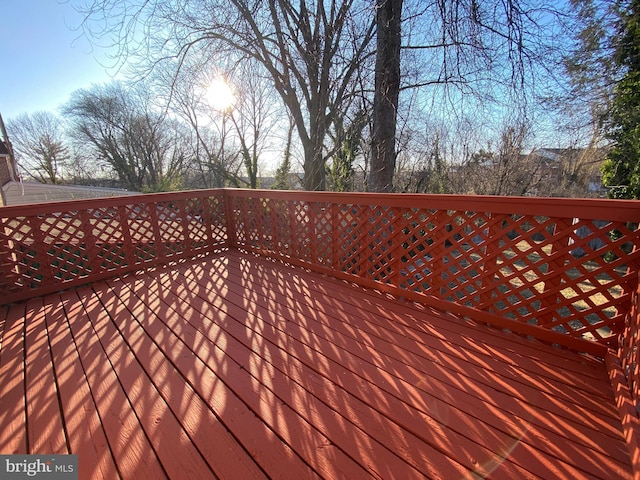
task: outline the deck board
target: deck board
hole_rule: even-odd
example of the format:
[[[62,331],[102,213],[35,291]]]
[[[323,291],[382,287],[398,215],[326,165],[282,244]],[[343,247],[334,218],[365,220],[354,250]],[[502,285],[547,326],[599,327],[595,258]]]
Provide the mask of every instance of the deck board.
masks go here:
[[[505,383],[499,378],[490,377],[490,381],[485,380],[486,374],[481,370],[476,369],[476,373],[482,375],[475,378],[471,375],[466,375],[467,369],[471,362],[468,357],[458,357],[459,361],[449,361],[442,355],[429,356],[426,360],[416,355],[410,355],[411,363],[404,362],[404,367],[413,367],[421,363],[424,369],[418,369],[417,375],[428,370],[432,380],[441,373],[446,377],[451,377],[452,369],[458,369],[456,373],[469,378],[451,382],[455,386],[465,382],[474,381],[486,382],[488,387],[495,389],[500,387],[500,382]],[[604,415],[603,423],[598,426],[606,429],[608,424],[616,427],[618,422],[615,409],[608,405],[598,405],[598,403],[613,403],[608,384],[600,378],[600,385],[603,391],[598,392],[596,401],[592,401],[574,389],[567,391],[573,385],[560,382],[558,388],[564,391],[563,397],[567,402],[557,402],[555,398],[545,395],[540,403],[551,404],[551,409],[557,404],[564,408],[559,409],[560,414],[565,413],[568,401],[570,409],[583,408],[580,404],[575,402],[575,398],[587,401],[588,405],[593,408],[598,415]],[[412,338],[401,348],[396,348],[402,337],[395,337],[394,343],[380,337],[376,339],[375,349],[374,353],[363,353],[365,358],[376,354],[383,348],[403,353],[414,350],[416,346],[420,346],[418,339]],[[516,390],[529,388],[529,394],[537,395],[535,391],[531,391],[529,382],[535,382],[537,378],[521,370],[517,376],[512,376],[516,386],[507,384],[503,392],[510,396],[514,395],[520,398],[527,397]],[[331,330],[338,330],[341,326],[353,330],[354,316],[349,317],[349,321],[340,326],[341,320],[334,315],[329,321]],[[357,346],[363,342],[362,331],[368,326],[364,323],[359,323],[357,333],[350,339],[344,340],[348,345],[353,340]],[[590,426],[594,420],[580,415],[569,414],[570,418],[574,418],[579,422]],[[432,342],[427,349],[422,349],[420,353],[424,355],[430,354],[439,347]],[[386,315],[382,305],[376,315],[368,317],[371,321],[376,322],[380,316]],[[324,299],[341,295],[337,289],[319,298]],[[319,309],[319,300],[314,300],[313,309]],[[282,313],[286,317],[293,314],[292,310]],[[584,409],[583,414],[593,416],[590,411]],[[450,378],[441,378],[444,383],[448,382]],[[443,366],[437,365],[434,369],[434,364],[444,362]],[[569,356],[564,355],[560,358],[567,358],[574,360]],[[615,435],[616,428],[609,430]],[[396,323],[386,323],[392,327]],[[489,370],[486,363],[485,359],[485,370]],[[515,337],[508,337],[511,341]],[[257,287],[250,291],[255,292]],[[409,373],[406,378],[411,378]],[[460,391],[464,394],[464,388]],[[337,334],[334,338],[339,338]],[[403,361],[401,356],[399,361]],[[422,339],[424,343],[424,334]],[[300,308],[299,304],[296,308]]]
[[[278,434],[284,437],[308,463],[315,463],[321,475],[331,478],[339,478],[349,476],[361,477],[365,472],[341,451],[332,447],[330,440],[323,435],[320,429],[308,422],[295,406],[285,402],[275,394],[275,390],[268,377],[257,379],[252,374],[256,370],[262,375],[261,369],[266,366],[261,362],[260,357],[252,357],[250,351],[234,340],[228,333],[228,328],[223,329],[203,315],[189,315],[189,324],[177,325],[180,330],[179,336],[186,336],[188,346],[201,357],[223,382],[237,394],[247,406]],[[196,288],[186,284],[183,288]],[[278,425],[283,422],[286,427]]]
[[[417,359],[421,361],[422,368],[426,368],[434,362],[440,363],[446,369],[493,386],[503,385],[506,393],[522,399],[540,393],[551,401],[561,400],[562,404],[573,403],[576,408],[587,408],[599,415],[605,414],[610,418],[616,418],[616,408],[608,402],[609,397],[594,389],[589,389],[583,392],[574,384],[558,374],[554,378],[540,379],[540,372],[530,372],[526,365],[508,365],[491,356],[480,358],[470,350],[423,335],[411,335],[410,326],[394,321],[402,318],[393,318],[393,322],[379,319],[380,313],[384,311],[382,306],[372,315],[367,311],[348,304],[350,298],[342,298],[339,305],[322,305],[323,300],[341,295],[337,288],[332,291],[324,290],[318,300],[314,300],[312,308],[327,315],[332,329],[373,346],[377,351],[398,359],[408,358],[414,366]],[[277,296],[277,301],[287,302],[287,294],[281,291]],[[368,319],[354,326],[352,318]],[[607,387],[606,382],[601,382],[600,388]]]
[[[79,453],[82,478],[446,478],[476,476],[495,478],[624,478],[630,475],[630,462],[603,362],[535,342],[332,279],[238,252],[228,252],[166,268],[116,279],[0,309],[0,452]]]
[[[210,308],[210,304],[202,297],[195,298],[191,296],[187,303],[200,312],[203,318],[216,321],[208,324],[200,322],[199,331],[207,331],[209,337],[218,338],[226,333],[232,334],[224,337],[227,344],[225,350],[252,375],[254,379],[278,395],[280,400],[302,415],[317,412],[323,413],[313,421],[325,431],[345,431],[338,445],[348,453],[355,454],[364,453],[366,457],[363,461],[371,463],[382,460],[381,464],[386,470],[378,473],[383,479],[403,468],[398,459],[387,450],[380,447],[380,443],[343,417],[340,412],[329,408],[298,383],[292,382],[292,375],[276,369],[274,355],[280,354],[284,356],[278,364],[290,366],[295,359],[290,353],[302,347],[288,344],[283,348],[278,347],[278,334],[254,328],[260,321],[249,319],[245,322],[237,320],[247,316],[244,310],[236,311],[232,314],[223,310],[216,311]],[[436,452],[431,452],[435,457],[435,461],[443,461],[446,465],[430,465],[435,470],[461,475],[464,471]],[[263,363],[246,362],[246,358],[260,358],[266,356],[266,351],[270,357]],[[319,360],[319,355],[312,352],[307,352],[313,364]],[[405,471],[405,475],[418,475],[413,471]],[[310,372],[299,374],[303,377],[308,377]],[[181,290],[194,292],[187,286]],[[385,435],[377,437],[382,441],[386,440]],[[354,472],[361,476],[364,472]],[[165,286],[171,288],[171,282]],[[343,478],[344,472],[337,478]],[[280,388],[275,387],[278,381]]]
[[[58,454],[64,454],[68,453],[61,409],[58,399],[57,382],[55,376],[54,366],[51,356],[42,298],[38,298],[27,301],[27,312],[25,316],[25,349],[27,353],[25,364],[25,380],[27,415],[30,426],[28,430],[30,448],[36,451]]]
[[[2,336],[3,340],[2,347],[0,351],[0,406],[0,452],[10,454],[27,452],[29,448],[26,425],[27,419],[26,415],[25,374],[24,328],[25,310],[25,304],[21,303],[11,307],[7,313]]]
[[[145,303],[141,302],[136,295],[136,288],[129,284],[118,284],[112,291],[127,308],[136,322],[127,322],[125,317],[114,314],[112,307],[107,307],[121,331],[127,331],[136,355],[148,373],[153,373],[153,380],[178,417],[183,419],[183,423],[188,429],[192,439],[212,466],[217,475],[223,478],[262,478],[264,474],[251,456],[224,426],[220,418],[216,416],[196,390],[206,391],[206,386],[215,387],[202,381],[206,375],[216,376],[213,370],[203,371],[195,389],[179,369],[181,357],[190,360],[189,356],[196,355],[182,339],[172,334],[171,323],[184,321],[185,317],[174,316],[172,321],[168,308],[159,299],[146,296]],[[224,401],[229,399],[230,393],[219,399],[214,407],[220,407],[218,411],[223,413]],[[184,378],[184,384],[171,388],[175,383],[174,378]],[[244,427],[250,431],[254,426],[249,423]],[[308,474],[305,467],[300,473]]]
[[[394,370],[402,369],[404,367],[404,376],[388,379],[385,375],[387,370],[392,371],[388,365],[381,373],[380,369],[373,368],[367,359],[378,356],[374,349],[364,353],[360,352],[361,358],[367,363],[360,363],[356,369],[360,371],[359,378],[357,374],[352,380],[352,384],[358,384],[361,379],[364,371],[364,376],[369,382],[369,386],[372,388],[378,387],[387,388],[390,394],[399,396],[406,401],[409,395],[405,392],[413,392],[415,396],[420,397],[431,390],[438,389],[438,395],[430,397],[430,402],[437,402],[443,398],[457,398],[460,394],[464,394],[464,390],[458,391],[451,391],[448,385],[443,386],[431,383],[428,388],[420,389],[415,389],[410,381],[405,380],[412,377],[418,386],[423,379],[419,377],[425,374],[414,370],[413,372],[407,370],[406,366],[396,366]],[[473,432],[480,436],[482,442],[488,442],[496,446],[501,444],[491,432],[483,431],[478,431],[479,427],[475,420],[464,419],[458,428],[462,432]],[[235,304],[237,308],[236,311],[238,315],[242,314],[243,308],[237,306],[243,302],[234,301],[229,297],[235,294],[232,292],[225,296],[224,301],[219,303],[226,306]],[[249,292],[251,303],[256,303],[258,300],[256,285],[241,291]],[[503,394],[496,402],[497,407],[504,409],[504,403],[512,402],[511,398]],[[315,339],[315,342],[320,342],[320,350],[324,352],[332,352],[336,349],[322,342],[322,340]],[[590,452],[586,455],[575,455],[571,458],[580,465],[582,461],[589,461]],[[295,318],[294,312],[276,312],[276,315],[282,318],[290,319]],[[353,354],[354,349],[359,347],[357,343],[351,343],[338,350],[342,352],[350,350]],[[330,324],[332,328],[336,324],[336,319],[333,319],[328,322],[320,322],[317,327],[322,330],[324,324]],[[312,322],[307,315],[306,317],[307,323],[306,327],[308,331],[313,331]],[[508,441],[521,434],[519,432],[509,431]],[[334,357],[335,363],[339,365],[345,363],[345,358]],[[332,342],[339,342],[339,337],[332,332],[330,334]],[[268,322],[268,317],[274,317],[267,312],[261,316],[263,321]],[[623,444],[619,452],[621,457],[625,459],[626,452]],[[331,377],[338,377],[341,381],[344,377],[344,373],[340,375],[333,375],[330,373],[326,374]],[[605,443],[610,443],[610,438],[604,437],[601,439],[598,435],[598,439]],[[458,445],[459,439],[456,438],[456,441],[452,441],[444,445]],[[402,388],[398,390],[392,387],[399,382],[401,382]],[[592,418],[586,419],[582,419],[586,425],[594,421]],[[293,334],[293,340],[303,335],[304,332],[297,332],[300,334]],[[434,369],[424,370],[429,372],[432,382]],[[591,428],[584,428],[584,434],[589,435]],[[355,322],[356,318],[352,316],[348,321],[352,324]],[[295,345],[286,345],[288,349],[295,350]],[[388,401],[382,399],[378,404],[385,405]],[[477,405],[478,403],[477,399],[472,399],[470,403]],[[547,423],[549,419],[543,418],[541,423]],[[441,409],[450,410],[450,406],[447,405]],[[433,409],[432,405],[428,405],[426,410]],[[209,292],[205,297],[210,297],[213,292]],[[396,413],[403,410],[397,407]],[[390,357],[386,357],[387,362],[391,361]],[[608,419],[612,421],[616,420],[612,417]],[[411,424],[411,419],[405,423]],[[297,309],[301,308],[299,303]],[[437,415],[435,421],[439,420]],[[251,265],[255,269],[256,265]],[[306,298],[312,298],[310,295]],[[486,404],[482,402],[483,407]],[[557,475],[556,471],[553,476]],[[577,427],[569,425],[573,428]],[[439,446],[439,448],[447,448]]]
[[[130,315],[119,304],[113,305],[118,300],[109,294],[109,290],[102,290],[98,300],[97,296],[82,296],[81,299],[102,348],[109,362],[118,373],[118,379],[139,422],[142,426],[149,441],[169,477],[176,478],[183,476],[187,478],[207,478],[211,476],[211,471],[182,426],[167,404],[161,397],[155,385],[155,378],[150,378],[140,365],[140,359],[147,355],[143,350],[135,353],[130,349],[137,338],[131,331],[121,332],[116,328],[114,318]]]
[[[68,316],[68,321],[93,398],[112,452],[123,478],[162,478],[166,477],[163,467],[157,460],[153,448],[148,439],[143,425],[137,416],[121,383],[119,376],[127,376],[126,365],[113,365],[101,345],[98,335],[89,320],[92,315],[101,315],[101,308],[95,302],[89,304],[83,300],[85,293],[73,292],[73,295],[65,296],[63,304]]]
[[[57,373],[57,382],[70,450],[84,460],[79,463],[79,478],[118,478],[119,474],[116,462],[111,450],[86,377],[79,354],[69,328],[61,298],[59,301],[48,303],[45,307],[45,313],[51,350]]]

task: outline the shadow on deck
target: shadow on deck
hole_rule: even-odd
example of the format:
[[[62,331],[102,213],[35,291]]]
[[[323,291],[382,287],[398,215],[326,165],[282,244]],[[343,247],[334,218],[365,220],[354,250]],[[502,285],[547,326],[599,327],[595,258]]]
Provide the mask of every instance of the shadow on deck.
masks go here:
[[[172,479],[239,478],[466,478],[472,476],[499,478],[622,478],[631,476],[631,463],[606,366],[602,360],[553,347],[299,268],[232,250],[168,267],[138,272],[71,290],[0,307],[0,453],[78,453],[81,478]]]

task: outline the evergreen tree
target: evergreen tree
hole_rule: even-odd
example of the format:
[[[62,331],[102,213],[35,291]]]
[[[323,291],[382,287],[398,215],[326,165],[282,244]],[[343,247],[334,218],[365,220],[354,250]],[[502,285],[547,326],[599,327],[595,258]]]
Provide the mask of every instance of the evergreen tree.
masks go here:
[[[327,176],[330,189],[337,192],[346,192],[352,190],[355,171],[353,167],[355,161],[360,151],[363,134],[363,130],[366,125],[367,117],[365,111],[360,111],[355,116],[355,118],[345,129],[341,120],[336,121],[336,129],[339,131],[335,141],[339,146],[333,157],[333,161],[327,169]]]
[[[286,144],[282,162],[278,167],[275,174],[275,184],[270,188],[278,190],[290,190],[292,187],[289,180],[291,167],[291,149],[293,130],[295,125],[290,118],[290,124],[287,136]]]
[[[609,198],[640,199],[640,0],[631,0],[622,11],[621,15],[619,40],[616,47],[615,61],[625,73],[615,88],[612,108],[608,117],[609,136],[614,145],[608,156],[603,168],[603,182],[605,186],[610,187]]]

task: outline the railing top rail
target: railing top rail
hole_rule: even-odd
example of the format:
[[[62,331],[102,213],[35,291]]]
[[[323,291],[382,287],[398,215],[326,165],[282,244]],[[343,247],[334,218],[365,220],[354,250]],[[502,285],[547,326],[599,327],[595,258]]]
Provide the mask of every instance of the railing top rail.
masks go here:
[[[0,207],[0,215],[7,217],[33,214],[36,209],[39,214],[48,214],[62,211],[101,207],[105,205],[116,206],[144,202],[153,202],[196,197],[200,198],[223,193],[234,196],[241,197],[267,196],[272,199],[311,201],[321,201],[331,203],[357,203],[361,205],[376,205],[394,207],[408,207],[491,212],[505,214],[517,214],[592,219],[597,220],[601,219],[640,223],[640,200],[625,200],[548,197],[529,197],[474,195],[426,194],[345,192],[322,192],[236,189],[208,189],[206,190],[189,190],[177,192],[144,194],[77,200]]]
[[[77,200],[71,200],[32,204],[27,204],[11,206],[0,206],[0,217],[14,217],[37,214],[50,214],[67,211],[72,211],[109,206],[114,206],[129,205],[139,203],[150,203],[175,200],[180,200],[188,198],[202,198],[221,194],[224,189],[208,189],[206,190],[189,190],[174,192],[150,193],[146,194],[117,196]]]
[[[605,219],[615,221],[640,222],[640,201],[636,200],[595,199],[587,198],[495,196],[485,195],[423,194],[391,193],[333,192],[289,191],[233,189],[225,189],[225,193],[239,197],[250,197],[267,196],[272,199],[318,201],[333,203],[357,203],[361,205],[377,205],[395,207],[409,207],[491,212],[505,214],[518,214],[591,219],[596,220]]]

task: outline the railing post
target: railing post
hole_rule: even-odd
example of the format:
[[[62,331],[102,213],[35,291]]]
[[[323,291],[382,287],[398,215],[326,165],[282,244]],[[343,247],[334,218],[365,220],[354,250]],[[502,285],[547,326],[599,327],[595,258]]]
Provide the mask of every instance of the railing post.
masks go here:
[[[226,224],[227,240],[227,246],[230,248],[238,248],[237,237],[233,202],[233,198],[232,193],[225,189],[223,191],[222,199],[224,203],[225,219]]]
[[[189,228],[189,221],[187,213],[186,205],[187,201],[183,199],[178,201],[178,212],[180,223],[180,228],[181,228],[184,241],[184,251],[180,253],[183,255],[189,256],[193,255],[193,249],[191,236]]]
[[[305,203],[306,207],[306,215],[308,222],[308,231],[310,235],[308,249],[309,247],[309,255],[310,261],[314,264],[321,266],[317,250],[318,222],[318,214],[317,209],[321,207],[316,203],[310,201]]]
[[[332,251],[331,268],[333,272],[340,271],[339,252],[340,252],[339,243],[340,243],[338,237],[340,230],[338,223],[338,206],[335,202],[330,204],[331,213],[330,217],[331,223],[331,231]]]
[[[622,428],[632,462],[635,474],[634,478],[640,478],[640,421],[638,417],[638,409],[640,401],[640,376],[639,369],[640,351],[639,347],[640,315],[640,271],[636,277],[635,287],[631,295],[631,306],[625,318],[625,325],[620,336],[617,351],[609,350],[609,354],[605,358],[617,408],[622,424]]]
[[[629,294],[630,296],[630,305],[627,312],[622,311],[630,317],[630,321],[635,323],[636,330],[640,332],[640,305],[638,304],[640,299],[640,270],[637,264],[629,263],[627,265],[625,277],[632,277],[637,281],[633,284],[630,292],[627,284],[621,281],[621,297],[624,297]],[[640,248],[640,245],[634,244],[632,249],[631,256],[637,253]],[[615,306],[616,316],[621,313],[619,305]],[[640,230],[640,225],[637,225],[634,231]],[[624,331],[627,326],[623,326],[621,330]],[[640,348],[640,340],[638,340],[638,345]],[[640,392],[640,385],[637,386]],[[618,340],[622,337],[620,334]]]
[[[3,278],[0,278],[0,285],[7,285],[4,287],[7,291],[13,288],[18,288],[21,276],[20,265],[17,254],[18,246],[17,242],[12,239],[9,227],[4,227],[0,232],[1,243],[0,244],[0,268],[3,274]],[[4,230],[9,233],[4,233],[3,229]]]
[[[166,261],[166,253],[165,251],[166,247],[160,230],[160,226],[158,216],[158,203],[154,201],[146,204],[150,210],[149,213],[151,225],[151,230],[155,239],[155,258],[160,258],[162,263]],[[148,261],[146,258],[144,262]]]
[[[446,210],[439,210],[433,215],[434,229],[432,230],[433,236],[433,241],[429,248],[429,252],[431,256],[431,274],[430,279],[431,289],[430,294],[439,298],[446,298],[447,287],[446,282],[447,278],[445,254],[447,249],[447,229],[449,216]]]
[[[125,254],[125,262],[129,265],[134,265],[138,263],[136,257],[135,249],[133,243],[129,222],[129,217],[125,206],[122,205],[117,208],[119,222],[118,223],[122,231],[124,242],[123,247]]]
[[[635,288],[631,295],[631,307],[627,315],[625,328],[621,337],[620,345],[618,349],[618,354],[624,368],[624,372],[634,401],[637,406],[640,401],[640,303],[640,272],[637,274]]]
[[[93,234],[93,225],[88,210],[84,209],[85,210],[80,210],[79,215],[83,226],[82,230],[84,234],[86,253],[89,259],[89,263],[92,273],[98,273],[102,271],[102,266],[99,260],[99,250],[96,237]]]
[[[396,245],[394,250],[392,250],[393,257],[392,268],[392,285],[400,286],[402,283],[402,270],[403,264],[402,259],[406,254],[406,246],[408,245],[406,237],[405,230],[407,224],[404,212],[399,211],[396,220]]]
[[[44,235],[42,231],[42,222],[39,216],[33,214],[28,220],[34,240],[33,249],[36,253],[38,259],[37,262],[39,264],[38,271],[42,276],[40,283],[43,284],[55,284],[55,277],[45,241]]]

